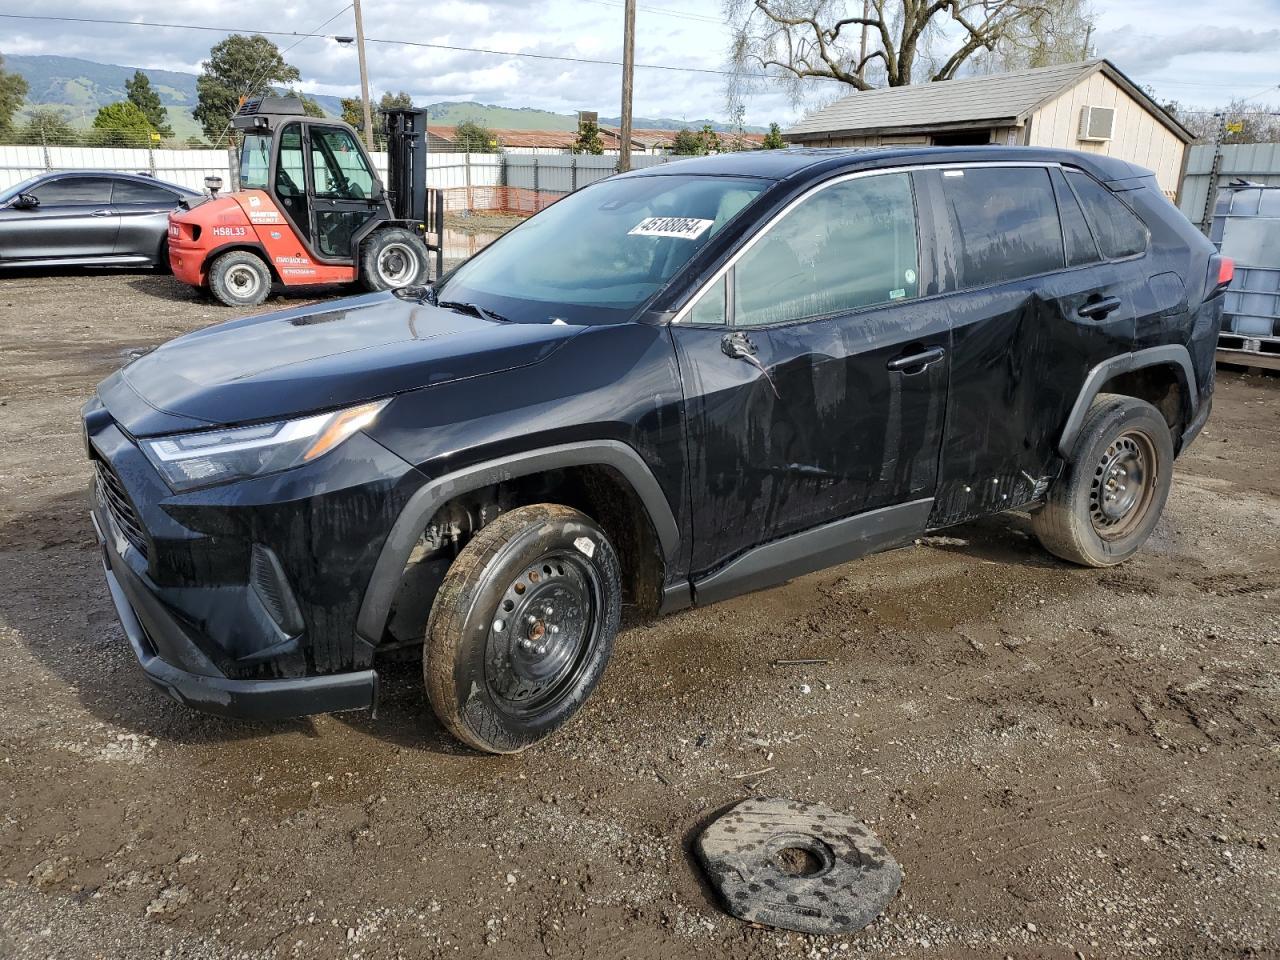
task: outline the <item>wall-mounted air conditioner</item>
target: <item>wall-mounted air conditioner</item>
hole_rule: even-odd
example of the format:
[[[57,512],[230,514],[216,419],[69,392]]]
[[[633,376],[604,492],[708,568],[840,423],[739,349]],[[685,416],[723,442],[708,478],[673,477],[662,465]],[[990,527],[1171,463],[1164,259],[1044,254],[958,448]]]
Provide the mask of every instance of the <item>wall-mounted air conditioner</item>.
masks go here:
[[[1114,108],[1098,106],[1083,106],[1081,109],[1078,139],[1082,141],[1097,142],[1104,142],[1112,139],[1115,119],[1115,112]]]

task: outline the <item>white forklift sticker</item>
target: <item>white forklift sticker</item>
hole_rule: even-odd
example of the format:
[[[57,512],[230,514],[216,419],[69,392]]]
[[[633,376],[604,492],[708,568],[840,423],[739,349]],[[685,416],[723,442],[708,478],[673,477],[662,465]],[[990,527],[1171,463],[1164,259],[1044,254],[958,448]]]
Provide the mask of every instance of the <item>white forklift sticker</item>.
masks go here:
[[[715,220],[681,217],[652,217],[643,220],[629,231],[629,235],[661,237],[669,237],[694,240],[698,238],[713,224]]]

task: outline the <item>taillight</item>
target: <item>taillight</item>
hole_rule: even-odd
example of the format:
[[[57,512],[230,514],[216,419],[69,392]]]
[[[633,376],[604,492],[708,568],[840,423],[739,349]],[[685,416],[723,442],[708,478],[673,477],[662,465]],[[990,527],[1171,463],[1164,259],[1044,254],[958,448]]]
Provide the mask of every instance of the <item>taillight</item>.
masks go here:
[[[1207,289],[1206,299],[1219,294],[1227,289],[1234,277],[1234,262],[1231,258],[1216,255],[1210,258],[1206,285]]]

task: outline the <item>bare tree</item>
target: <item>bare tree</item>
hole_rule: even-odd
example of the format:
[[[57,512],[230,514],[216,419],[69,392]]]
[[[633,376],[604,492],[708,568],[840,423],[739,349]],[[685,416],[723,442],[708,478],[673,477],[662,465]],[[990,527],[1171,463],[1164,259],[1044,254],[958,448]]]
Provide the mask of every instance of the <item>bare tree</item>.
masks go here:
[[[1081,6],[1062,0],[724,0],[724,11],[733,31],[730,53],[734,76],[730,83],[729,98],[732,105],[762,72],[788,82],[793,101],[800,102],[814,80],[836,81],[856,90],[869,90],[878,85],[903,86],[921,79],[948,80],[981,51],[991,55],[1021,33],[1030,39],[1016,42],[1032,44],[1036,36],[1043,36],[1062,6]]]

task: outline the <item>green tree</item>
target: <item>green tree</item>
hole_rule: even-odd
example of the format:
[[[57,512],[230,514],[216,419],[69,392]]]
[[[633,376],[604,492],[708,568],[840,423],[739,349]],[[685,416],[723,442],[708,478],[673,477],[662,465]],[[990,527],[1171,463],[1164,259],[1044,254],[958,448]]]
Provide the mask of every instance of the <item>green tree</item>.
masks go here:
[[[765,136],[762,145],[763,149],[781,149],[785,147],[785,142],[782,137],[779,124],[775,122],[770,124],[768,132]]]
[[[167,114],[159,96],[151,85],[148,77],[142,70],[136,70],[132,78],[126,81],[127,100],[137,106],[147,118],[152,127],[163,137],[173,137],[173,131],[168,122]]]
[[[5,71],[3,67],[3,57],[0,57],[0,134],[6,133],[10,130],[14,116],[24,101],[28,90],[28,85],[25,79],[17,73]]]
[[[378,106],[378,110],[403,109],[409,109],[413,107],[412,96],[404,90],[394,94],[388,91],[383,93],[379,101]]]
[[[702,144],[698,134],[687,128],[683,128],[676,133],[672,143],[672,154],[686,156],[693,156],[702,154]]]
[[[100,109],[94,119],[92,139],[95,144],[106,146],[139,147],[147,146],[152,143],[154,130],[146,115],[133,103],[127,100],[110,104]]]
[[[13,139],[17,142],[29,144],[54,144],[71,145],[76,143],[82,138],[57,108],[44,106],[30,110],[24,123],[13,130]]]
[[[341,98],[341,113],[340,117],[342,121],[358,131],[362,129],[363,121],[362,98]]]
[[[474,120],[464,120],[455,127],[455,143],[457,150],[464,152],[487,153],[496,153],[501,151],[496,136],[489,128]]]
[[[704,125],[702,129],[697,135],[701,144],[700,156],[725,152],[725,147],[718,134],[709,123]]]
[[[209,144],[201,137],[193,135],[188,137],[185,143],[186,147],[190,149],[203,149],[208,148]]]
[[[297,82],[300,78],[299,70],[285,62],[275,43],[261,35],[232,34],[212,47],[209,59],[203,62],[201,75],[197,78],[197,105],[191,114],[200,122],[206,137],[216,145],[224,144],[230,119],[244,99],[270,95],[275,84]]]
[[[572,147],[573,153],[578,154],[602,155],[604,150],[603,142],[598,125],[595,121],[586,120],[580,122],[577,137]]]

